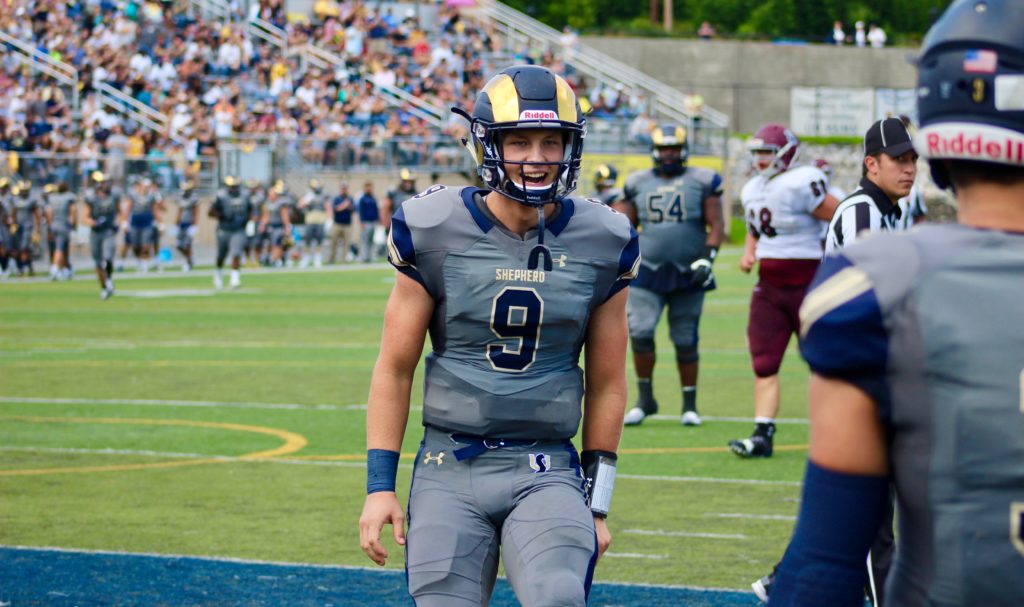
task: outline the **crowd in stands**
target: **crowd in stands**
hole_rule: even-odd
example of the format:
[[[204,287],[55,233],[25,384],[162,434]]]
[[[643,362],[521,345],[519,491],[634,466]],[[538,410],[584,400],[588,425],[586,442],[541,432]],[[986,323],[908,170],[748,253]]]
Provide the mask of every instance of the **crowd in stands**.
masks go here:
[[[400,89],[439,108],[472,107],[473,96],[492,72],[514,62],[541,63],[566,74],[563,58],[571,49],[524,48],[509,52],[492,24],[474,23],[455,9],[439,4],[433,23],[423,23],[412,9],[397,17],[394,7],[356,0],[339,3],[321,0],[307,19],[286,14],[282,0],[260,0],[247,16],[237,4],[226,5],[230,16],[193,14],[188,3],[97,0],[16,0],[0,17],[2,31],[77,69],[79,112],[71,106],[76,92],[23,62],[23,56],[0,44],[0,152],[16,152],[24,159],[6,163],[27,179],[74,180],[100,167],[116,180],[136,169],[146,169],[165,187],[173,187],[197,171],[201,157],[215,155],[220,141],[283,139],[286,154],[317,164],[452,164],[459,153],[456,143],[467,127],[455,117],[438,129],[416,115],[408,105],[391,105],[375,86]],[[640,117],[643,98],[613,86],[589,85],[569,69],[567,78],[592,107],[592,116],[599,119]],[[156,131],[102,102],[99,91],[105,84],[168,117],[166,129]],[[285,31],[288,52],[249,33],[247,23],[256,16]],[[310,44],[338,56],[339,62],[320,69],[306,62],[300,49]],[[77,155],[76,162],[42,160],[35,155]]]

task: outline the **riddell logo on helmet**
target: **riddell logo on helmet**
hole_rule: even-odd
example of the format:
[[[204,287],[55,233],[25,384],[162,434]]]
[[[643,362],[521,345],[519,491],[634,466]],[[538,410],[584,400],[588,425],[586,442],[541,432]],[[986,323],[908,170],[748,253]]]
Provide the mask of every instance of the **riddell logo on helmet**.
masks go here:
[[[557,113],[551,110],[523,110],[520,115],[519,120],[557,120],[558,117]]]
[[[994,129],[990,132],[976,128],[965,130],[948,128],[932,130],[924,135],[927,148],[926,157],[939,158],[956,158],[1014,164],[1024,164],[1024,139],[1017,135]]]

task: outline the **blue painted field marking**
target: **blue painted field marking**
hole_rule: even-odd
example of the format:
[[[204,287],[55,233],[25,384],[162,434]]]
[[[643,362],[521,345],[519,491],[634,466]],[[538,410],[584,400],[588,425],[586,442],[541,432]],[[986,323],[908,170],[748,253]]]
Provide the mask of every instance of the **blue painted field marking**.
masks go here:
[[[320,607],[411,606],[402,572],[353,567],[275,563],[243,560],[20,547],[0,547],[0,602],[18,606],[70,607],[74,605],[133,607],[176,605],[278,607],[282,605]],[[652,585],[595,584],[591,592],[591,607],[631,606],[752,607],[759,603],[751,592]],[[514,607],[519,604],[506,580],[499,580],[490,607]]]

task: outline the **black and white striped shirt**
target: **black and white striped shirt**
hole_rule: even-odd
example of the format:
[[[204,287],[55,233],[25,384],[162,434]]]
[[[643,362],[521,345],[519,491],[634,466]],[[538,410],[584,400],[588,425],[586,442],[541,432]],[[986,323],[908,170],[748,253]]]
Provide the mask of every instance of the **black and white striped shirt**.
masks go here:
[[[865,231],[869,233],[881,231],[901,231],[907,228],[901,220],[903,214],[899,206],[893,203],[879,187],[865,177],[860,181],[859,188],[841,202],[838,206],[830,222],[826,236],[825,253],[831,253],[851,244],[861,237]]]

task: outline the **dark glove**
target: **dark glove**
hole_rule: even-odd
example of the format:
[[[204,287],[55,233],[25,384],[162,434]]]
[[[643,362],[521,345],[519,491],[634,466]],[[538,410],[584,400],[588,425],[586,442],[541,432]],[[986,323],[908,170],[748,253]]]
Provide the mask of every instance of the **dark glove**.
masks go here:
[[[704,255],[691,263],[690,268],[691,273],[690,280],[690,286],[705,288],[711,284],[714,278],[712,270],[712,264],[714,259],[717,255],[717,248],[713,247],[707,247]]]

